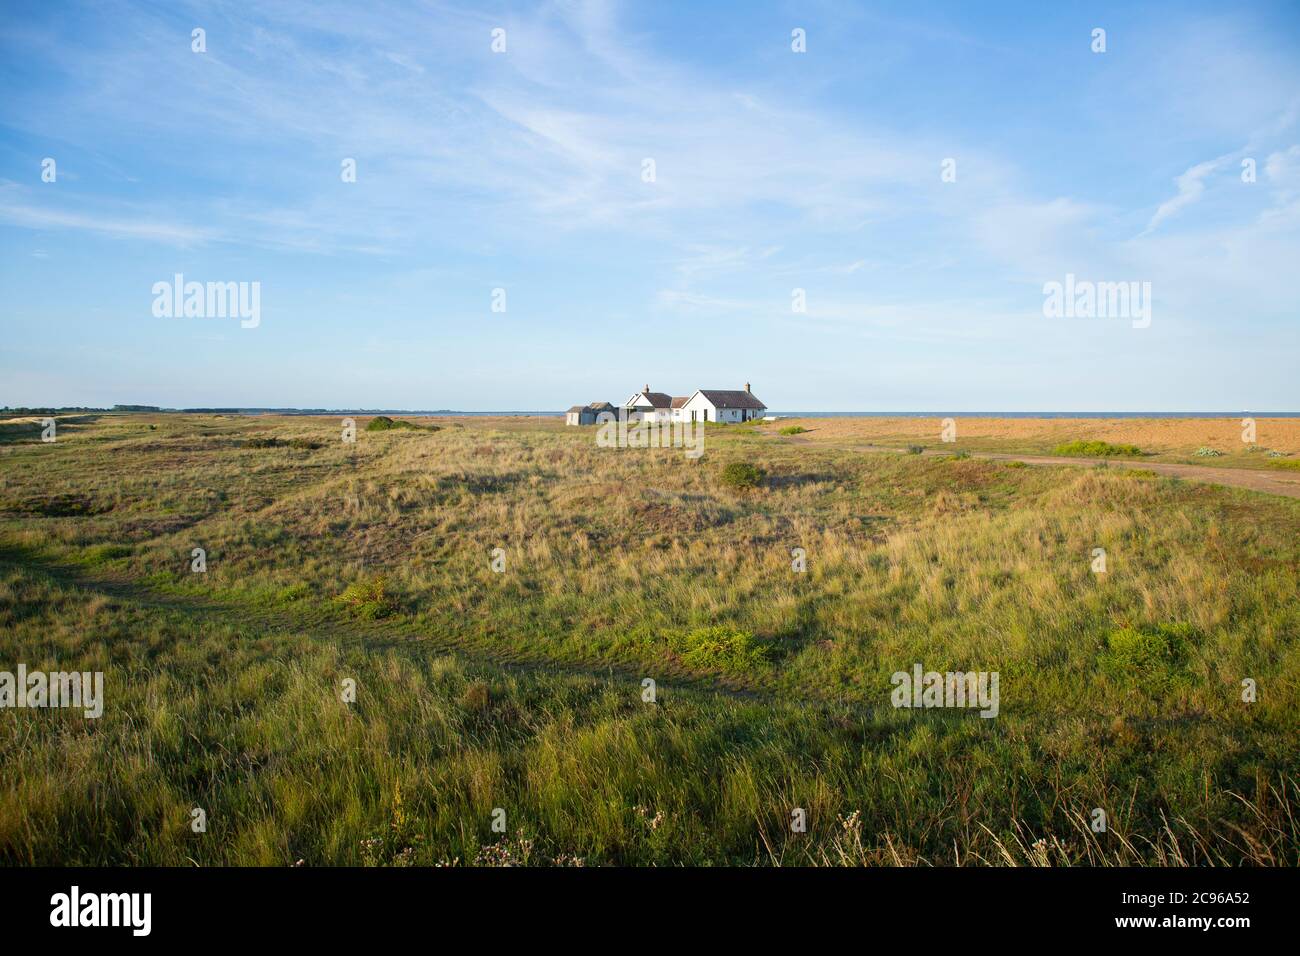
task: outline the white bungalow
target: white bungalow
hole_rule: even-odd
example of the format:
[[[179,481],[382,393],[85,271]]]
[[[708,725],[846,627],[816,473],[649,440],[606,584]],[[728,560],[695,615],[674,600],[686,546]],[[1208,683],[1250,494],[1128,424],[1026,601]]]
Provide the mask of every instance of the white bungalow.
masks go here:
[[[672,422],[674,398],[666,393],[651,392],[648,383],[642,391],[633,395],[624,403],[623,408],[627,409],[627,416],[630,421],[644,420],[644,421]]]
[[[684,422],[703,421],[728,423],[746,421],[763,418],[766,412],[766,406],[752,394],[750,386],[747,382],[743,390],[698,390],[678,407],[674,404],[672,411],[675,420]]]

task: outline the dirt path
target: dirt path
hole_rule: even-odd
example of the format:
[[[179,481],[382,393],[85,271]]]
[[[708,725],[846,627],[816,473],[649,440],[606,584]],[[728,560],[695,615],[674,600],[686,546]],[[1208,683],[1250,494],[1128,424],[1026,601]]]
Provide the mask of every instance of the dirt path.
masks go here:
[[[542,673],[630,684],[639,689],[642,677],[654,676],[662,688],[750,702],[770,700],[775,690],[719,675],[693,672],[671,660],[645,661],[589,661],[550,658],[513,649],[498,649],[444,635],[434,636],[405,621],[356,621],[313,618],[265,609],[236,606],[207,596],[162,593],[122,575],[52,560],[0,536],[0,566],[15,565],[47,576],[60,586],[106,597],[151,612],[180,614],[201,627],[210,624],[228,625],[256,634],[277,633],[296,634],[345,649],[356,647],[368,652],[388,651],[416,656],[452,655],[467,666],[484,665],[515,673]],[[822,707],[826,702],[809,697],[809,703]]]
[[[1094,466],[1104,463],[1111,467],[1148,470],[1166,476],[1233,487],[1296,498],[1300,498],[1300,473],[1295,476],[1271,472],[1170,463],[1056,456],[1039,456],[984,452],[967,452],[973,458],[1002,461],[1017,461],[1032,465]],[[793,438],[793,442],[810,446],[855,451],[905,454],[906,449],[891,446],[818,443],[807,439]],[[934,449],[927,449],[921,454],[935,456],[945,456],[952,453]]]

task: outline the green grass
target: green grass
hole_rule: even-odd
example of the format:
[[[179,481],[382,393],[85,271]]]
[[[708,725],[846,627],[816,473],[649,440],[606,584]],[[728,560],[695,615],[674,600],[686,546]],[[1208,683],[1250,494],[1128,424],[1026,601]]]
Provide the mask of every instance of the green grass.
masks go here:
[[[501,421],[339,442],[337,420],[117,415],[69,426],[54,446],[21,436],[0,450],[0,668],[103,670],[107,684],[104,716],[94,723],[70,712],[0,710],[0,863],[218,865],[495,863],[590,864],[1299,863],[1300,501],[1184,482],[1136,481],[1120,469],[1010,468],[989,460],[829,451],[718,429],[698,462],[672,449],[602,449],[558,423]],[[919,662],[936,670],[997,670],[1001,676],[1000,716],[891,708],[889,675]],[[720,484],[720,462],[747,463],[765,477],[742,495]],[[265,434],[320,443],[312,453],[257,451],[240,443]],[[1092,808],[1108,810],[1109,834],[1090,832]],[[188,829],[194,806],[208,810],[208,834]],[[792,808],[808,810],[808,833],[789,831]],[[207,574],[188,570],[194,546],[207,549]],[[1107,549],[1107,574],[1090,571],[1092,548]],[[493,809],[506,810],[508,835],[491,832]],[[1258,701],[1241,700],[1243,679],[1258,683]],[[489,564],[495,547],[506,553],[503,574]],[[657,682],[656,703],[643,699],[645,678]],[[340,699],[344,680],[355,682],[355,703]]]
[[[1142,450],[1135,445],[1127,444],[1115,444],[1098,440],[1088,441],[1077,440],[1060,444],[1053,449],[1053,454],[1063,456],[1071,456],[1105,458],[1124,457],[1139,457],[1143,455]]]
[[[808,431],[806,428],[796,425],[786,426],[779,429],[779,434],[784,435],[793,435],[802,434]]]

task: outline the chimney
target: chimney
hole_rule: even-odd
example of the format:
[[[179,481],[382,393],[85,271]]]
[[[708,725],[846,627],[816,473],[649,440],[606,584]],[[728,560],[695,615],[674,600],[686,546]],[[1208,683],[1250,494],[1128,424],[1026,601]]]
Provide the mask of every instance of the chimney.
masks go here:
[[[751,392],[751,387],[749,382],[745,383],[745,390],[747,393]]]
[[[646,384],[643,391],[646,393],[649,393],[650,389],[648,384]]]

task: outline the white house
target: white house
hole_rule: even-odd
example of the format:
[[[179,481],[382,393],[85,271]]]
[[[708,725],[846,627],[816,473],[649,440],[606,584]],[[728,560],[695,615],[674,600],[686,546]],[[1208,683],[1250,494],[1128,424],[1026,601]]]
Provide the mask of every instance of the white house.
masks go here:
[[[747,421],[762,418],[766,412],[766,406],[752,394],[750,384],[746,383],[744,390],[720,390],[704,389],[698,390],[680,406],[673,409],[674,420],[686,422],[705,421],[726,423]]]
[[[650,390],[648,385],[641,391],[631,396],[623,405],[629,420],[655,421],[660,423],[705,421],[726,423],[748,421],[764,417],[767,407],[751,393],[750,385],[746,383],[744,390],[723,390],[701,389],[689,396],[677,397]]]
[[[633,395],[624,403],[623,408],[627,409],[627,418],[632,421],[642,420],[647,421],[670,422],[672,420],[674,398],[665,393],[651,392],[648,383],[642,391]]]

